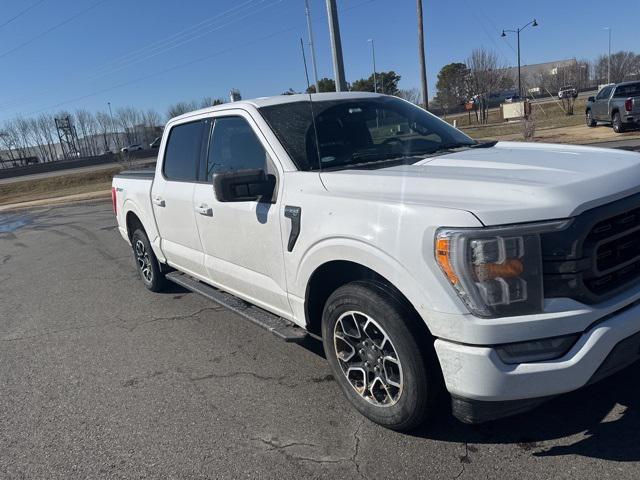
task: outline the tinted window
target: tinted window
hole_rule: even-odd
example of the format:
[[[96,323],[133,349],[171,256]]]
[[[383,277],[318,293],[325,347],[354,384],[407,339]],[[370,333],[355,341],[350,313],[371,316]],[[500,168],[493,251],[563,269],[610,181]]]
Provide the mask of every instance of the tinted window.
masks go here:
[[[347,168],[351,166],[396,159],[412,159],[435,152],[440,149],[474,145],[475,141],[463,133],[418,107],[393,97],[378,97],[369,99],[338,100],[313,102],[314,122],[310,103],[306,101],[278,104],[260,108],[261,112],[300,170],[316,170],[320,168]],[[318,142],[316,147],[316,131]]]
[[[211,135],[207,165],[207,179],[211,180],[214,174],[236,170],[259,169],[267,170],[267,154],[253,130],[246,120],[241,117],[223,117],[215,120]]]
[[[598,94],[596,98],[599,99],[608,99],[610,95],[611,91],[613,87],[611,86],[607,87],[604,87]]]
[[[632,83],[634,84],[622,85],[617,87],[614,96],[618,98],[623,97],[631,97],[640,96],[640,83]]]
[[[175,126],[171,129],[165,152],[163,170],[165,177],[170,180],[189,181],[196,181],[201,148],[203,122],[198,121]]]

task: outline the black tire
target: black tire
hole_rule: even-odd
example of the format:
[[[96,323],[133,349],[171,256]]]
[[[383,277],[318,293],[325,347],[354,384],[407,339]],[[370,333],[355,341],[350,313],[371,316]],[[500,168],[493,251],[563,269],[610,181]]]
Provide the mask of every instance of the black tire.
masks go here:
[[[625,130],[624,124],[622,122],[620,114],[617,111],[613,116],[612,120],[612,124],[614,132],[619,133],[623,133]]]
[[[344,394],[360,413],[371,420],[390,429],[401,431],[413,429],[426,421],[432,413],[442,390],[443,385],[440,368],[433,346],[433,341],[421,320],[401,301],[397,299],[386,285],[371,281],[355,281],[341,287],[330,296],[325,305],[322,320],[322,332],[325,354],[334,375]],[[369,347],[361,344],[346,347],[353,350],[353,358],[347,363],[338,358],[338,349],[347,344],[337,345],[343,340],[334,338],[334,334],[343,332],[342,324],[364,318],[368,321],[373,320],[378,325],[368,322],[369,334],[361,335],[362,343],[370,342]],[[370,383],[372,388],[365,387],[360,394],[346,375],[347,365],[362,365],[362,372],[354,372],[365,382],[367,378],[374,378]],[[380,359],[372,356],[371,335],[376,333],[386,335],[390,341],[382,344],[387,353],[378,352],[384,358],[381,365]],[[367,368],[369,373],[364,372],[365,358],[379,369],[377,374]],[[386,405],[376,404],[375,384],[379,393],[388,401]],[[386,383],[383,389],[379,380],[384,376],[384,382],[390,382],[393,375],[399,387]],[[391,349],[400,363],[388,362]],[[354,317],[350,316],[353,311],[361,313]],[[395,370],[390,376],[386,370]],[[393,400],[390,391],[396,396]]]
[[[167,281],[164,274],[161,270],[160,265],[152,249],[146,233],[142,229],[138,228],[132,233],[131,241],[134,258],[138,272],[143,283],[147,289],[153,292],[159,292],[165,289]]]
[[[596,127],[597,125],[597,123],[593,118],[591,110],[589,108],[586,113],[586,125],[591,128]]]

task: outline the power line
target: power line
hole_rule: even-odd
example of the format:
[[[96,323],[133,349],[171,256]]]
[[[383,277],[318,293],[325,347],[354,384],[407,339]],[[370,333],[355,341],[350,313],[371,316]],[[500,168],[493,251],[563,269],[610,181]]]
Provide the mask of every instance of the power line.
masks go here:
[[[108,0],[99,0],[98,2],[84,9],[59,23],[49,28],[32,38],[5,52],[0,54],[0,58],[3,58],[12,53],[32,43],[40,38],[72,21],[82,15],[93,9],[101,4],[106,2]]]
[[[176,32],[166,37],[161,38],[143,46],[128,52],[109,61],[102,66],[100,66],[95,70],[99,70],[104,67],[108,69],[113,67],[123,62],[127,62],[136,57],[143,55],[148,51],[152,51],[158,48],[161,48],[176,41],[180,41],[181,37],[185,37],[196,32],[201,29],[209,26],[209,24],[230,14],[233,15],[236,10],[241,10],[248,5],[252,7],[250,4],[257,2],[255,1],[263,2],[267,0],[246,0],[244,2],[214,16],[208,18],[186,28]]]
[[[158,51],[152,55],[137,59],[134,56],[144,54],[147,49],[150,53],[159,46],[178,40],[182,40],[180,37],[191,30],[201,28],[200,25],[224,18],[226,15],[235,10],[241,9],[246,6],[252,7],[259,4],[250,5],[254,0],[248,0],[243,3],[212,17],[157,41],[153,42],[126,54],[116,58],[102,65],[98,65],[94,70],[96,73],[87,77],[87,80],[92,80],[109,75],[121,70],[134,63],[145,60],[164,52],[179,45],[170,46],[164,50]],[[27,95],[0,102],[0,110],[5,110],[14,106],[19,105],[25,100],[33,100],[34,97],[40,97],[56,90],[56,87],[50,87],[39,91],[35,94]],[[207,33],[223,28],[232,23],[232,21],[217,27]],[[128,63],[117,67],[117,63],[127,59],[130,56]],[[262,3],[267,0],[258,0]],[[187,43],[186,40],[181,43]],[[196,38],[192,38],[188,41],[195,39]],[[103,70],[101,74],[99,70]],[[276,3],[283,1],[279,0]]]
[[[19,12],[15,15],[7,20],[3,23],[0,24],[0,28],[2,28],[20,17],[37,6],[41,4],[47,0],[39,0],[26,8]]]
[[[170,44],[154,52],[153,49],[147,54],[131,59],[117,67],[106,71],[100,74],[90,77],[92,79],[107,76],[128,67],[128,66],[148,60],[156,56],[195,40],[209,34],[227,27],[228,26],[250,17],[259,13],[282,2],[284,0],[278,0],[274,2],[263,6],[259,8],[254,8],[250,10],[244,15],[228,21],[220,25],[216,25],[215,27],[187,38],[177,41],[177,43]]]
[[[232,51],[238,48],[243,48],[293,30],[300,27],[295,25],[252,40],[239,45],[235,45],[208,55],[202,56],[192,60],[178,64],[168,68],[164,69],[124,82],[57,103],[44,108],[29,112],[25,115],[32,115],[55,109],[67,104],[72,103],[140,82],[176,70],[187,67],[192,65]],[[346,12],[367,4],[370,4],[378,0],[367,0],[341,10],[341,12]],[[314,21],[314,23],[321,21],[326,21],[326,16]]]

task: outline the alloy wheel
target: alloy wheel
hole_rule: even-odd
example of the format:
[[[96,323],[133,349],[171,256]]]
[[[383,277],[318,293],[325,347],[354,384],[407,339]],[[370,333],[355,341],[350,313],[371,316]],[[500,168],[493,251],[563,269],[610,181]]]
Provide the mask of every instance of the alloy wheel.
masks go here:
[[[388,407],[396,404],[402,395],[403,387],[403,376],[401,363],[394,345],[386,332],[375,320],[362,312],[354,311],[349,311],[342,314],[338,319],[334,327],[334,347],[337,358],[344,375],[355,391],[368,402],[374,405],[382,407]]]

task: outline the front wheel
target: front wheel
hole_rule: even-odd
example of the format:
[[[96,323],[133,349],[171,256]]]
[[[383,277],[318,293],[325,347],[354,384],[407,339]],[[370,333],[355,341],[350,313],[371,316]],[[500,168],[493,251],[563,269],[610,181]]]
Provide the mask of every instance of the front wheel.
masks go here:
[[[355,281],[339,288],[328,299],[323,312],[322,331],[325,354],[334,375],[344,394],[359,412],[371,420],[386,427],[400,431],[412,429],[424,422],[432,412],[440,389],[441,379],[439,367],[430,337],[419,319],[382,284],[369,281]]]
[[[624,130],[624,125],[622,122],[620,114],[617,112],[613,115],[612,124],[614,132],[619,133],[623,133],[625,129]]]
[[[596,127],[597,123],[593,118],[593,116],[591,110],[588,110],[586,113],[586,125],[591,128]]]
[[[140,229],[136,229],[132,235],[131,242],[133,248],[133,252],[139,274],[146,288],[154,292],[160,292],[165,288],[167,280],[161,270],[160,265],[151,247],[146,233]]]

